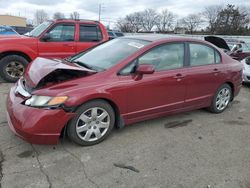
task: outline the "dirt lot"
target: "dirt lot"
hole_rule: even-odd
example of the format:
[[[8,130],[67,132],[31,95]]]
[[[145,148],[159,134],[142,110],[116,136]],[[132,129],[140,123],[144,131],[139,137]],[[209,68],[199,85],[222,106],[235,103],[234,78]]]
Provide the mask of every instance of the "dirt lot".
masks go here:
[[[133,125],[120,130],[114,130],[110,137],[102,143],[91,147],[80,147],[67,140],[61,140],[57,146],[42,146],[29,144],[14,136],[7,126],[5,114],[5,99],[11,84],[0,84],[0,178],[2,187],[82,187],[86,188],[97,187],[151,187],[156,188],[160,187],[175,188],[250,188],[250,116],[249,112],[250,106],[250,86],[244,86],[240,94],[235,100],[229,109],[222,114],[215,115],[203,110],[199,110],[144,122]]]

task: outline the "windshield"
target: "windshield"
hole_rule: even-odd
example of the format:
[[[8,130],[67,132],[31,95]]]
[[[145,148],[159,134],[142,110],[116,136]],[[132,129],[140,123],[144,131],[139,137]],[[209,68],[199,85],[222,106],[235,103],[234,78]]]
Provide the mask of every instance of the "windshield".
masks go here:
[[[86,52],[87,53],[80,54],[72,58],[71,61],[77,62],[79,65],[91,67],[99,68],[99,70],[105,70],[117,64],[122,60],[126,58],[145,46],[151,42],[147,41],[134,39],[121,38],[119,39],[115,39],[100,45]]]
[[[46,29],[52,24],[52,21],[48,21],[44,22],[36,27],[31,31],[29,32],[29,36],[37,37]]]

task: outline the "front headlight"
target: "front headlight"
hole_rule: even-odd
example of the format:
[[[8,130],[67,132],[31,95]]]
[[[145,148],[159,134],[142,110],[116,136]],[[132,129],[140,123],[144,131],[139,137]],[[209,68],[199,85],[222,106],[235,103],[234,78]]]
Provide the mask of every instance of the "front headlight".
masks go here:
[[[33,96],[25,101],[25,105],[29,106],[38,107],[43,107],[56,106],[61,104],[65,102],[68,98],[67,96],[56,96],[58,97],[43,96],[33,95]]]

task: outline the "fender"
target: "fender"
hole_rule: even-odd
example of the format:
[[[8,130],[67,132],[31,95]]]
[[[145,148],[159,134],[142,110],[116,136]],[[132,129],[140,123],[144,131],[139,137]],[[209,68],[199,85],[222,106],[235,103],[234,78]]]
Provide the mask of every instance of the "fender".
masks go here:
[[[106,93],[92,93],[85,96],[79,100],[75,101],[74,98],[69,99],[65,104],[67,106],[80,106],[80,105],[92,100],[98,99],[102,99],[110,101],[116,105],[118,109],[118,106],[122,106],[124,105],[120,104],[119,103],[110,93],[104,92]],[[124,111],[123,109],[119,109],[120,112]]]
[[[27,45],[17,44],[6,44],[2,46],[0,46],[0,53],[9,52],[14,52],[12,51],[20,52],[25,54],[29,57],[30,57],[31,60],[34,60],[38,55],[37,51],[36,50],[38,49],[33,50],[32,48],[25,46]],[[37,46],[36,47],[37,49]]]

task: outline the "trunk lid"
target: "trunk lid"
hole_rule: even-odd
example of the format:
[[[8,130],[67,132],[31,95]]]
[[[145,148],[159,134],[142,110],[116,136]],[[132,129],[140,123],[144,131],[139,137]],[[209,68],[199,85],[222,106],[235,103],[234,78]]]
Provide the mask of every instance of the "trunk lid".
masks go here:
[[[220,48],[225,49],[229,51],[230,51],[230,49],[228,45],[224,39],[219,37],[213,36],[208,36],[204,37],[205,41],[207,41],[211,43]]]

